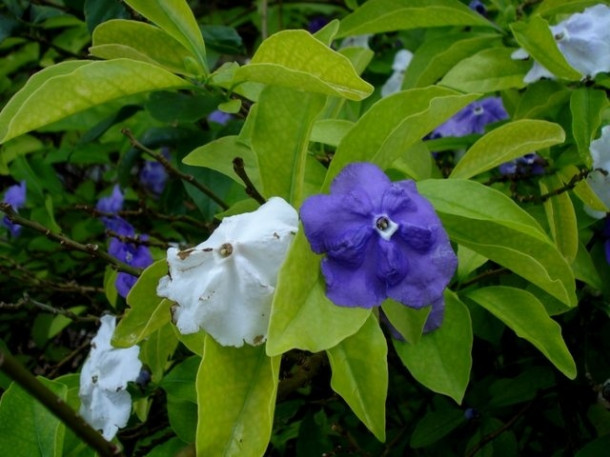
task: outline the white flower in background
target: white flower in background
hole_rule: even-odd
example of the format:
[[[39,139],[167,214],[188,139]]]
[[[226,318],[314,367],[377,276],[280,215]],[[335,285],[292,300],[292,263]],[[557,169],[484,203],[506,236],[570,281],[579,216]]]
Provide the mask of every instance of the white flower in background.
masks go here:
[[[101,325],[96,336],[91,343],[91,350],[88,358],[83,365],[81,373],[79,395],[81,400],[80,415],[94,428],[101,431],[105,439],[110,441],[116,434],[118,430],[126,425],[130,416],[132,403],[130,394],[126,390],[128,382],[135,381],[139,375],[142,365],[138,357],[140,349],[137,345],[123,350],[112,347],[110,343],[116,324],[116,318],[110,315],[106,315],[101,318]]]
[[[343,39],[339,47],[341,49],[349,47],[360,47],[366,49],[370,49],[368,41],[374,35],[370,34],[365,34],[361,35],[350,36]]]
[[[586,9],[581,13],[574,14],[565,20],[550,28],[559,49],[571,66],[586,76],[593,77],[598,73],[610,71],[610,6],[599,4]],[[553,74],[537,62],[535,62],[524,78],[524,83],[530,83],[545,77],[555,79]],[[512,54],[512,59],[525,59],[529,55],[522,48]]]
[[[602,202],[610,209],[610,126],[606,126],[602,128],[601,135],[598,139],[591,142],[590,147],[591,156],[593,160],[593,171],[587,176],[587,182]],[[606,216],[606,212],[596,211],[585,205],[586,212],[591,216],[600,219]]]
[[[157,295],[174,300],[178,304],[173,310],[174,321],[182,334],[194,333],[203,329],[221,345],[239,347],[246,343],[253,345],[261,344],[266,339],[271,303],[277,280],[278,271],[284,260],[290,243],[298,229],[298,216],[296,210],[281,198],[275,196],[255,211],[224,218],[221,224],[206,241],[193,248],[181,251],[175,248],[169,248],[167,254],[170,275],[161,278],[157,290]]]
[[[402,49],[396,53],[392,67],[393,71],[391,76],[381,88],[381,96],[385,97],[401,90],[405,72],[413,57],[412,53],[406,49]]]

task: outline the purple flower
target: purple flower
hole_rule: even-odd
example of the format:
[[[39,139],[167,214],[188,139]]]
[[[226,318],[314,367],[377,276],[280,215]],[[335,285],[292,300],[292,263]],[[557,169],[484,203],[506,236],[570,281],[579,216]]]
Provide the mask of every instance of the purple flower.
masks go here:
[[[465,107],[444,123],[435,129],[431,135],[433,138],[444,137],[459,137],[473,133],[482,134],[486,125],[498,121],[509,118],[504,108],[500,97],[489,97],[474,102]]]
[[[159,195],[163,192],[168,176],[167,172],[161,163],[154,161],[145,161],[143,166],[139,174],[139,179],[143,186],[155,195]],[[162,153],[165,158],[169,159],[169,148],[162,148]]]
[[[124,201],[124,196],[118,184],[114,186],[111,196],[100,198],[95,208],[102,213],[115,214],[119,212],[122,209]]]
[[[484,4],[479,0],[472,0],[469,4],[469,8],[475,11],[481,15],[485,17],[486,17],[487,10]]]
[[[545,173],[544,167],[546,163],[544,159],[535,153],[530,153],[511,161],[501,164],[498,168],[501,175],[541,175]]]
[[[329,23],[329,19],[325,17],[321,16],[317,16],[310,20],[308,24],[307,29],[312,35],[321,29]]]
[[[109,253],[118,260],[123,262],[133,267],[144,268],[150,265],[153,261],[148,247],[143,244],[135,242],[127,242],[113,237],[110,242]],[[137,278],[127,273],[119,272],[115,284],[118,292],[122,297],[126,297],[130,290],[136,282]],[[145,241],[149,238],[145,235],[141,235],[138,240]],[[132,235],[124,235],[127,236],[134,236]]]
[[[215,110],[209,114],[207,118],[208,122],[214,122],[221,125],[225,125],[232,119],[232,115],[228,113],[226,113],[220,110]]]
[[[382,170],[370,163],[354,163],[347,166],[333,181],[330,195],[314,195],[305,201],[300,212],[306,236],[314,252],[327,254],[322,263],[322,271],[327,284],[326,294],[335,305],[369,308],[380,305],[383,300],[389,297],[407,306],[419,308],[433,304],[432,322],[440,324],[442,319],[443,293],[456,268],[457,259],[439,219],[430,203],[418,193],[414,181],[406,180],[392,183]]]
[[[26,181],[21,181],[20,183],[9,187],[4,195],[3,202],[9,204],[15,212],[17,211],[25,205],[26,199]],[[19,236],[22,227],[18,224],[16,224],[9,220],[6,215],[2,220],[2,224],[9,229],[12,237],[16,237]]]

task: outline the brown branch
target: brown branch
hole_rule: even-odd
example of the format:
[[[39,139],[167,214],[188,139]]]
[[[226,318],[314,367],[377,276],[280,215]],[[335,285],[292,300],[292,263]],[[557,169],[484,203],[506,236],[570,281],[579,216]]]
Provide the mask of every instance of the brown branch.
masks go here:
[[[100,249],[98,245],[94,244],[82,244],[64,236],[53,232],[48,228],[36,222],[25,218],[16,213],[12,208],[10,204],[4,202],[0,202],[0,211],[4,212],[9,220],[12,222],[34,230],[44,235],[51,240],[58,242],[61,246],[71,250],[83,252],[103,260],[113,266],[116,270],[130,274],[137,277],[141,274],[142,269],[133,267],[116,259],[105,251]]]
[[[245,170],[244,160],[240,157],[233,158],[233,169],[240,179],[244,182],[245,186],[245,190],[248,195],[255,200],[261,204],[267,203],[265,199],[258,191],[250,179]]]
[[[230,206],[226,203],[210,189],[196,180],[194,176],[184,173],[173,166],[163,155],[152,150],[143,145],[134,137],[132,132],[127,128],[123,128],[121,131],[129,140],[133,147],[147,154],[159,162],[169,174],[190,184],[206,195],[218,205],[225,210]]]
[[[539,195],[540,196],[532,195],[522,196],[518,195],[514,195],[514,198],[519,202],[524,203],[528,202],[543,203],[549,199],[553,197],[561,194],[570,190],[574,189],[578,183],[587,177],[590,172],[589,170],[584,170],[574,175],[567,184],[545,194]]]
[[[101,434],[93,428],[68,405],[61,398],[57,396],[27,370],[10,354],[4,349],[0,347],[0,370],[4,371],[11,378],[22,388],[47,408],[53,414],[67,426],[80,438],[97,452],[101,457],[124,457],[124,455],[116,445],[105,440]]]
[[[525,405],[508,421],[500,427],[482,438],[466,455],[466,457],[472,457],[476,455],[483,447],[498,437],[504,432],[512,427],[513,424],[535,403],[537,399],[536,398]]]

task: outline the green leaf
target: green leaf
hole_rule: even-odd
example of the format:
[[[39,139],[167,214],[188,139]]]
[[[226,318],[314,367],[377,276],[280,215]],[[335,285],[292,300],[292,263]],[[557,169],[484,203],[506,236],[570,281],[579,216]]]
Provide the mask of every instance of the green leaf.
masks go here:
[[[431,310],[430,306],[424,307],[420,309],[415,309],[404,305],[391,299],[387,299],[382,304],[382,309],[392,326],[409,342],[414,344],[418,343],[421,338],[424,325]]]
[[[454,0],[411,0],[407,2],[399,0],[369,0],[353,12],[341,20],[340,27],[336,37],[340,38],[352,35],[371,34],[416,28],[450,26],[480,26],[493,27],[493,24],[458,1]]]
[[[566,139],[563,129],[557,124],[542,120],[524,119],[507,123],[489,132],[482,137],[471,147],[457,164],[449,177],[454,178],[468,178],[501,165],[501,164],[537,150],[561,143]]]
[[[572,380],[576,377],[576,365],[561,335],[561,326],[548,316],[543,306],[534,295],[520,289],[503,286],[491,286],[467,292],[466,296],[476,302],[503,322],[520,337],[525,339],[534,345],[539,350],[564,374]]]
[[[191,84],[155,65],[128,59],[117,59],[110,61],[86,61],[66,62],[42,71],[32,77],[20,91],[11,98],[0,114],[0,143],[29,131],[45,126],[91,107],[134,94],[164,89],[189,88]]]
[[[541,288],[568,306],[575,306],[577,302],[574,278],[573,274],[566,260],[551,241],[530,229],[527,233],[523,231],[526,227],[505,221],[476,220],[439,212],[443,225],[452,240],[467,247],[476,252],[505,267]]]
[[[395,160],[399,158],[406,149],[469,103],[477,98],[475,94],[465,95],[447,88],[433,86],[424,88],[417,88],[399,92],[376,102],[354,125],[352,129],[344,136],[338,147],[330,166],[323,189],[328,190],[332,179],[349,163],[359,161],[368,161],[376,164],[383,169],[389,168]]]
[[[471,33],[459,32],[425,40],[420,47],[416,50],[404,76],[403,89],[426,86],[434,84],[444,76],[448,71],[462,60],[475,54],[479,51],[501,44],[500,36],[493,34],[475,35]]]
[[[567,192],[563,192],[546,199],[543,204],[553,239],[559,250],[570,264],[573,262],[578,252],[578,243],[579,239],[578,234],[577,217],[570,197]],[[563,188],[563,184],[557,175],[549,175],[539,180],[540,191],[543,195],[558,189]]]
[[[13,383],[3,394],[0,401],[0,448],[13,457],[61,457],[63,453],[63,443],[65,432],[65,425],[44,406],[24,390],[17,383]],[[67,397],[67,387],[57,382],[38,377],[38,380],[65,402]]]
[[[416,181],[431,178],[436,171],[438,170],[434,162],[434,158],[427,146],[423,141],[418,141],[405,150],[398,159],[392,163],[391,168],[400,171],[410,178]]]
[[[371,313],[371,309],[342,307],[333,304],[325,295],[325,287],[320,268],[321,257],[313,253],[301,229],[296,236],[278,276],[278,281],[272,305],[266,348],[268,355],[273,356],[281,354],[291,349],[301,349],[315,353],[335,346],[347,337],[355,333],[364,323]]]
[[[462,60],[449,70],[439,83],[442,85],[466,92],[474,92],[485,93],[508,89],[526,87],[523,79],[531,64],[521,60],[513,60],[510,56],[513,50],[506,48],[495,47],[490,49],[484,49],[469,57]]]
[[[91,55],[109,60],[124,57],[161,66],[172,72],[182,74],[191,74],[185,65],[185,59],[193,56],[190,51],[164,31],[150,24],[142,22],[118,19],[108,21],[101,24],[94,30],[92,37],[93,45],[88,49]]]
[[[602,113],[608,106],[608,101],[604,91],[590,88],[581,88],[572,91],[570,102],[570,109],[572,116],[572,132],[576,143],[578,147],[578,152],[585,163],[590,163],[590,144],[597,132],[602,120]]]
[[[172,328],[172,324],[168,323],[154,332],[141,344],[140,359],[150,370],[153,383],[159,383],[167,366],[169,358],[174,352],[179,342]]]
[[[118,18],[127,18],[129,15],[124,5],[116,0],[85,0],[84,5],[84,13],[87,26],[90,33],[100,24],[106,21]]]
[[[162,379],[160,385],[168,395],[177,399],[193,403],[197,403],[197,396],[196,387],[194,382],[201,363],[201,357],[195,356],[191,356],[174,366],[170,372]]]
[[[310,141],[323,143],[336,147],[353,126],[355,124],[350,121],[342,119],[321,119],[314,123],[311,133]]]
[[[416,425],[411,436],[410,442],[410,446],[415,449],[424,448],[436,442],[447,435],[465,422],[464,412],[461,409],[454,408],[428,412]]]
[[[565,103],[570,97],[571,91],[567,89],[564,85],[556,81],[548,80],[544,80],[536,83],[528,85],[518,102],[512,117],[515,120],[527,118],[531,119],[542,118],[553,118],[556,112],[564,108]]]
[[[161,28],[195,55],[198,64],[199,64],[204,75],[208,73],[204,41],[198,24],[190,8],[185,0],[124,0],[128,5]]]
[[[258,159],[255,153],[236,136],[229,135],[219,138],[204,145],[192,151],[184,157],[183,163],[187,165],[209,168],[219,172],[232,179],[236,182],[244,186],[243,182],[234,171],[233,166],[233,159],[239,157],[243,159],[245,171],[257,190],[262,191],[262,182],[259,169]]]
[[[279,367],[281,357],[268,357],[263,346],[253,347],[246,345],[241,348],[225,347],[219,345],[209,336],[206,340],[204,354],[196,379],[198,411],[197,436],[197,455],[253,457],[262,456],[266,450],[271,434],[278,381]]]
[[[567,2],[564,0],[545,0],[539,4],[534,13],[544,16],[552,16],[558,14],[581,12],[587,7],[602,3],[598,0],[572,0]]]
[[[471,351],[473,342],[472,326],[469,311],[453,292],[445,291],[445,317],[441,327],[422,336],[421,340],[416,344],[400,341],[393,339],[394,347],[402,362],[416,380],[433,391],[450,396],[459,404],[462,400],[469,380],[472,363]]]
[[[269,196],[280,196],[296,207],[300,206],[304,197],[304,182],[309,139],[314,120],[323,107],[326,97],[316,94],[309,94],[282,87],[268,86],[261,92],[251,140],[253,149],[258,158],[264,195]]]
[[[112,344],[117,347],[130,347],[136,344],[172,320],[170,309],[173,303],[171,300],[165,299],[156,295],[156,290],[159,279],[167,274],[168,270],[167,261],[163,259],[156,262],[145,269],[127,296],[127,302],[130,307],[125,316],[120,321],[113,335]]]
[[[571,67],[563,55],[558,48],[547,21],[537,15],[533,15],[527,22],[523,21],[511,24],[510,27],[516,40],[529,54],[534,59],[557,77],[574,81],[580,80],[582,76],[578,71]]]
[[[603,284],[597,269],[594,264],[590,254],[585,245],[581,243],[579,243],[576,257],[571,265],[575,278],[582,281],[598,290],[603,290]]]
[[[419,192],[431,201],[436,211],[440,214],[446,213],[476,220],[486,220],[523,225],[522,231],[528,232],[532,230],[546,238],[545,232],[534,218],[508,197],[499,191],[474,181],[453,179],[431,179],[418,182],[417,187]]]
[[[291,88],[306,92],[312,92],[343,97],[353,100],[362,100],[373,92],[373,87],[359,77],[348,58],[330,48],[307,32],[302,30],[285,30],[271,36],[262,43],[249,63],[238,69],[235,75],[236,81],[254,81],[271,85],[277,85]]]
[[[388,386],[387,343],[375,316],[371,315],[358,332],[344,340],[336,346],[327,350],[329,360],[332,372],[331,387],[336,392],[345,400],[356,415],[376,437],[380,441],[385,441],[385,404]]]

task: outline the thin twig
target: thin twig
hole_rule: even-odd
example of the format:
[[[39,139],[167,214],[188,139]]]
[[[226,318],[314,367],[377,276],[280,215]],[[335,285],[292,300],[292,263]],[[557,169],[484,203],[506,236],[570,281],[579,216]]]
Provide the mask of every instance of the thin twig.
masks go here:
[[[265,40],[268,36],[268,0],[262,0],[260,5],[261,27],[261,36],[262,40]]]
[[[132,132],[127,128],[123,128],[121,131],[129,140],[133,147],[147,154],[159,162],[170,175],[183,180],[192,185],[203,193],[225,210],[230,206],[226,203],[211,190],[206,186],[198,182],[195,177],[186,173],[182,172],[174,167],[163,155],[152,150],[143,145],[134,137]]]
[[[101,457],[124,457],[123,453],[116,445],[105,440],[101,434],[94,429],[68,405],[61,398],[57,396],[27,370],[11,355],[4,349],[0,346],[0,370],[4,371],[11,378],[21,387],[47,408],[50,412],[56,416],[80,438],[97,452]]]
[[[243,160],[240,156],[233,159],[233,169],[240,179],[244,182],[245,186],[245,190],[248,195],[255,200],[261,204],[264,204],[266,201],[264,197],[260,194],[250,179],[245,170],[245,165]]]
[[[584,170],[574,175],[567,184],[554,190],[544,194],[538,196],[534,195],[521,196],[517,195],[515,196],[516,200],[522,203],[528,202],[543,203],[552,197],[557,196],[563,193],[575,188],[577,184],[588,176],[590,172],[589,170]]]
[[[55,315],[62,315],[74,321],[89,322],[99,322],[99,317],[93,316],[79,316],[72,312],[68,310],[61,308],[57,308],[47,304],[38,301],[33,299],[27,293],[23,293],[23,298],[25,303],[29,303],[38,308],[45,311]]]
[[[142,270],[131,266],[114,258],[95,244],[82,244],[71,239],[63,235],[54,233],[48,228],[36,222],[25,218],[16,213],[8,203],[4,202],[0,202],[0,211],[4,212],[9,220],[12,222],[34,230],[44,235],[51,240],[58,242],[63,247],[73,250],[82,252],[105,261],[121,272],[127,273],[137,277],[141,274]]]
[[[466,457],[473,457],[486,445],[497,438],[504,432],[509,429],[536,401],[536,398],[525,405],[508,421],[500,427],[492,432],[484,436],[466,455]]]

